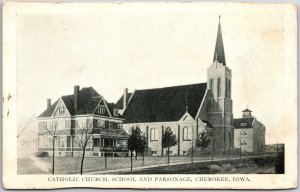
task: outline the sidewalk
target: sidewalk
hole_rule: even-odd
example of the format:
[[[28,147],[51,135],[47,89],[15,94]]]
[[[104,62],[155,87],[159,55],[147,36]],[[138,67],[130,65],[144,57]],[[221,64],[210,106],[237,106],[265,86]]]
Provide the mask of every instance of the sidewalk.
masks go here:
[[[128,168],[119,169],[113,170],[109,170],[90,172],[85,172],[84,175],[94,175],[109,174],[126,173],[130,173],[131,171],[130,167]],[[167,162],[163,164],[149,165],[137,167],[133,167],[132,171],[138,171],[146,169],[159,167],[163,167],[167,166]],[[191,161],[187,161],[183,162],[176,162],[168,164],[171,166],[174,165],[191,164]],[[228,160],[227,156],[223,158],[215,158],[213,161],[213,162],[227,161],[229,161]],[[241,158],[241,159],[245,159],[257,157],[270,156],[268,155],[259,155],[257,156],[250,156],[242,157]],[[205,159],[207,160],[203,160],[193,161],[193,163],[210,162],[212,162],[212,161],[211,159]],[[231,157],[233,158],[228,159],[230,160],[237,160],[241,157]]]

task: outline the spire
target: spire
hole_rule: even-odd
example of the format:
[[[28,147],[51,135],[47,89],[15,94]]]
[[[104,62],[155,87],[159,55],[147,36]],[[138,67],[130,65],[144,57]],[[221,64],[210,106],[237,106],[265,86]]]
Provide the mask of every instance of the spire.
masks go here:
[[[224,48],[223,43],[221,28],[220,17],[219,15],[219,20],[218,31],[217,36],[215,49],[213,62],[218,61],[218,62],[224,64],[222,65],[226,65],[225,56]]]

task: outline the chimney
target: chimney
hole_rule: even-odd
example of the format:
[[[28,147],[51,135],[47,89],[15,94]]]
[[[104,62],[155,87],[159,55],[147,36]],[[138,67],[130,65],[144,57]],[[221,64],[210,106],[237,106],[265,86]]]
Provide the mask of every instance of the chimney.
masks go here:
[[[74,87],[74,101],[73,105],[74,109],[74,112],[77,112],[78,108],[77,103],[78,105],[78,95],[80,87],[77,85],[75,86]]]
[[[47,109],[49,109],[51,105],[51,99],[48,98],[47,101]]]
[[[128,88],[124,88],[123,102],[123,107],[124,111],[127,105],[127,100],[128,92]]]

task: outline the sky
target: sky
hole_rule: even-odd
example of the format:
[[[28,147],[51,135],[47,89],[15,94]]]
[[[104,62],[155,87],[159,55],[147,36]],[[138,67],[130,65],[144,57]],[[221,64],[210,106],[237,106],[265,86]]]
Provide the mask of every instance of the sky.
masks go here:
[[[131,92],[136,89],[145,89],[207,82],[207,68],[212,64],[219,17],[220,14],[225,53],[227,66],[232,70],[232,88],[233,110],[235,119],[242,116],[241,111],[248,107],[253,111],[253,115],[266,126],[266,143],[274,143],[284,141],[281,137],[284,132],[284,118],[282,113],[284,96],[283,92],[285,84],[283,80],[284,60],[284,19],[282,11],[273,7],[263,6],[259,9],[240,5],[236,7],[231,4],[227,6],[207,6],[187,4],[173,7],[166,4],[160,7],[153,5],[146,8],[139,5],[131,9],[121,4],[109,8],[100,6],[88,11],[82,6],[81,10],[77,9],[65,12],[61,11],[55,11],[55,7],[43,13],[22,13],[17,16],[17,107],[19,123],[23,124],[32,116],[37,116],[46,109],[46,99],[51,98],[53,102],[63,95],[72,94],[74,85],[78,85],[82,88],[91,86],[109,102],[116,102],[122,94],[125,87]],[[34,129],[35,123],[30,128]]]

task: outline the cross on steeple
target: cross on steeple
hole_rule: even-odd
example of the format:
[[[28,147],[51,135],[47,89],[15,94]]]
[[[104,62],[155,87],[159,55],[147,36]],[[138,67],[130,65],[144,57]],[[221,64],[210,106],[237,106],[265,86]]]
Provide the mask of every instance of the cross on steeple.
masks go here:
[[[219,14],[219,22],[217,36],[215,49],[213,62],[217,61],[218,62],[224,64],[222,65],[226,65],[225,55],[223,41],[222,37],[221,26],[220,20],[221,18]]]

